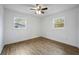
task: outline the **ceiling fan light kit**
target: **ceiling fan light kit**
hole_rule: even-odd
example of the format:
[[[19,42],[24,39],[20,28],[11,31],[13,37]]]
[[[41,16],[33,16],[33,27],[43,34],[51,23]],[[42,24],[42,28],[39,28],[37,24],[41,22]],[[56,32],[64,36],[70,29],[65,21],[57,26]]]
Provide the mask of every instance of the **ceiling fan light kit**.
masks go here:
[[[41,11],[36,11],[35,14],[42,14]]]

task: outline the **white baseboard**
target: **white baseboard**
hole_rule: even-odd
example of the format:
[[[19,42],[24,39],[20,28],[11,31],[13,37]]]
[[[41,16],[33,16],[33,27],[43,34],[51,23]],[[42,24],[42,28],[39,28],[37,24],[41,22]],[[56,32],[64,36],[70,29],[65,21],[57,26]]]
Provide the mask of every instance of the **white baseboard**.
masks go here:
[[[0,49],[0,55],[4,47],[4,44]]]
[[[79,47],[71,44],[68,44],[68,43],[57,40],[53,40],[56,41],[57,41],[68,45],[79,48]],[[40,36],[46,38],[52,40],[57,38],[52,38],[54,39],[44,36]]]
[[[13,42],[8,42],[6,43],[5,41],[4,45],[15,43],[23,41],[28,40],[39,37],[41,36],[34,36],[32,37],[26,38],[21,40],[11,41]]]

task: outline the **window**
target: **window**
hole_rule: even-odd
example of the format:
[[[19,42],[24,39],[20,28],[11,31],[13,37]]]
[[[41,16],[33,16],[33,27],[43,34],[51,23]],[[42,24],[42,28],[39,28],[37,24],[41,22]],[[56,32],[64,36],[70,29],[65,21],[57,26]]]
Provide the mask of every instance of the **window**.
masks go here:
[[[25,29],[26,27],[26,19],[17,17],[14,17],[14,28],[19,29]]]
[[[59,18],[54,18],[53,21],[54,28],[59,29],[65,28],[64,27],[64,17],[57,17]]]

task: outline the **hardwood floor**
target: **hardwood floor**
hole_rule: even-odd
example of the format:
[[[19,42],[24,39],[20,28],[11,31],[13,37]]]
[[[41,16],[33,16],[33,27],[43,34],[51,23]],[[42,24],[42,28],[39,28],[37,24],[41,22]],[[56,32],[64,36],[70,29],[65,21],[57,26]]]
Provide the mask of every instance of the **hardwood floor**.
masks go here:
[[[29,40],[20,42],[7,45],[6,44],[2,52],[2,55],[79,55],[79,49],[75,47],[74,47],[61,43],[51,40],[41,37],[37,38],[36,38]]]

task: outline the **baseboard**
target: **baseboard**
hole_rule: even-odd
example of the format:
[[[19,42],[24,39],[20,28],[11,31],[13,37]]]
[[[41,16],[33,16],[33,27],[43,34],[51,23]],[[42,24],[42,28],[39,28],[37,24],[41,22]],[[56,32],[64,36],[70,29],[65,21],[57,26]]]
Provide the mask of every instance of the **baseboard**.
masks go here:
[[[79,47],[74,46],[66,43],[55,40],[45,37],[41,36],[43,38],[55,41],[56,42],[69,46],[75,48],[79,49]],[[54,39],[55,39],[55,38],[54,37]]]
[[[4,46],[5,45],[3,45],[2,49],[0,51],[0,56],[3,50]]]
[[[20,41],[15,42],[6,44],[4,46],[6,45],[18,43],[29,40],[41,37],[39,36],[35,37],[33,37],[28,39],[24,39]]]
[[[45,37],[41,36],[37,37],[36,37],[29,39],[25,40],[13,43],[10,44],[13,44],[14,44],[22,42],[29,40],[30,40],[38,38],[43,38],[51,40],[55,42],[57,42],[64,45],[69,46],[74,48],[79,49],[79,48],[68,44],[58,41]],[[9,44],[5,44],[8,45],[9,45]]]

